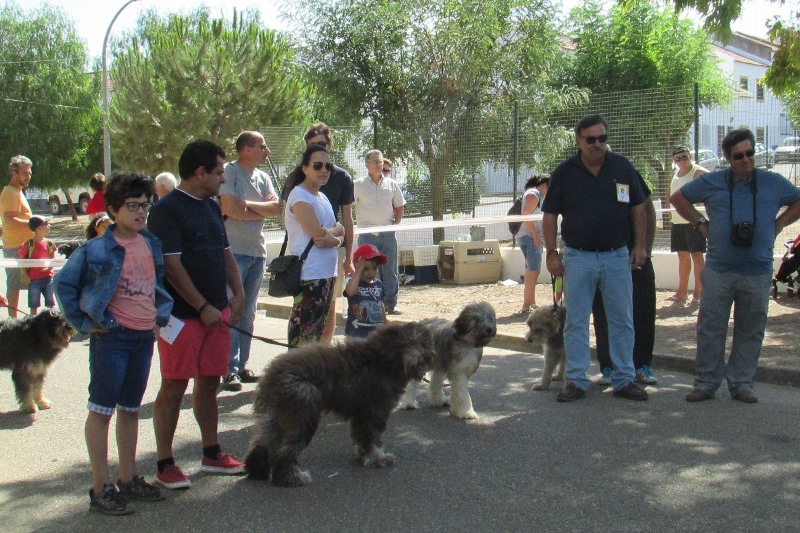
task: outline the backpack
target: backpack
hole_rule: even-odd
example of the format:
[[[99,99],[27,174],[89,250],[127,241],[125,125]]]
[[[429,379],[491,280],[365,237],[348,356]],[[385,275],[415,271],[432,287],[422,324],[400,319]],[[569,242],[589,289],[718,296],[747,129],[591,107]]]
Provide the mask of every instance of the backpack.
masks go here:
[[[516,199],[513,204],[511,208],[508,210],[507,215],[521,215],[523,195]],[[523,222],[508,222],[508,228],[512,236],[516,236],[520,229]]]

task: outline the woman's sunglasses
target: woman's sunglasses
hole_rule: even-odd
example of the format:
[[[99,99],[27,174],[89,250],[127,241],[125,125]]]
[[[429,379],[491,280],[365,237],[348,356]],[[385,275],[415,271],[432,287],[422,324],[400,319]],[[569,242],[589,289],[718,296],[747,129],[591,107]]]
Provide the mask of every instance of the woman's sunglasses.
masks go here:
[[[312,168],[317,171],[323,168],[324,165],[325,169],[329,172],[332,172],[334,166],[331,162],[323,163],[318,161],[311,164]]]

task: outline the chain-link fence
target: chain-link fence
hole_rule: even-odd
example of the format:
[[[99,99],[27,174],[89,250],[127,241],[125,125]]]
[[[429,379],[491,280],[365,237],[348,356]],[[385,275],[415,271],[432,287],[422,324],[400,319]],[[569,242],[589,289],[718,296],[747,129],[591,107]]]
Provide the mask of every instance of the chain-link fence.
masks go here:
[[[416,121],[396,130],[378,121],[365,121],[361,128],[334,128],[333,160],[357,178],[367,175],[363,157],[368,148],[377,147],[393,161],[392,176],[400,183],[407,201],[403,223],[505,215],[531,175],[552,170],[575,151],[573,128],[579,117],[591,113],[601,113],[609,121],[610,149],[629,158],[647,181],[657,207],[666,208],[673,172],[672,149],[680,143],[691,147],[699,163],[710,170],[726,167],[719,144],[729,130],[745,125],[754,132],[757,142],[757,165],[768,167],[796,182],[800,177],[798,163],[774,163],[773,147],[796,132],[773,97],[766,98],[758,85],[750,93],[742,86],[725,106],[710,108],[700,106],[693,86],[588,95],[570,100],[568,104],[550,97],[493,108],[431,111],[430,115],[418,117]],[[264,127],[263,132],[272,151],[271,160],[277,187],[281,187],[287,174],[297,165],[304,147],[302,128]],[[468,222],[464,227],[404,231],[397,233],[401,246],[428,245],[469,232]],[[669,214],[660,212],[655,249],[669,249]],[[487,239],[512,240],[505,222],[485,227]],[[777,242],[794,238],[800,228],[796,225],[786,229]]]

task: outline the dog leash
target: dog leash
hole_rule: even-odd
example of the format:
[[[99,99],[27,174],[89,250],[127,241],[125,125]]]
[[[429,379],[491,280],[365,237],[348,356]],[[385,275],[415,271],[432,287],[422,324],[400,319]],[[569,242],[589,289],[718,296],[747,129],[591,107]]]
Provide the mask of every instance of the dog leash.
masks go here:
[[[551,275],[551,283],[553,291],[553,303],[554,307],[558,307],[563,305],[563,298],[558,300],[556,294],[563,292],[563,276],[555,276]]]
[[[21,309],[16,308],[9,305],[5,306],[0,306],[1,307],[7,307],[7,308],[18,312],[30,317],[35,316],[31,314],[21,310]]]
[[[235,326],[226,321],[222,322],[231,329],[257,340],[261,341],[265,343],[289,348],[290,346],[288,344],[273,340],[266,337],[255,335],[242,329]]]

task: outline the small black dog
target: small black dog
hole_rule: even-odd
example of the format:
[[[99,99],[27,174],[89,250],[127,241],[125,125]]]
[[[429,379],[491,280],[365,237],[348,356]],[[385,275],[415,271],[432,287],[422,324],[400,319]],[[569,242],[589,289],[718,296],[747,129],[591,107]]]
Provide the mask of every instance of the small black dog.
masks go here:
[[[60,313],[49,308],[35,315],[19,319],[9,319],[0,321],[0,368],[12,370],[12,379],[21,411],[25,412],[36,413],[38,409],[49,409],[52,403],[43,396],[42,389],[48,367],[61,351],[67,347],[70,339],[77,332]]]
[[[58,252],[62,254],[65,258],[69,258],[74,251],[81,245],[81,242],[75,241],[71,241],[58,245]]]

